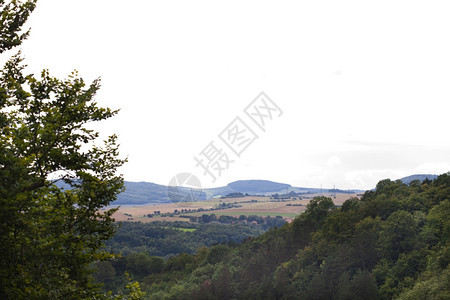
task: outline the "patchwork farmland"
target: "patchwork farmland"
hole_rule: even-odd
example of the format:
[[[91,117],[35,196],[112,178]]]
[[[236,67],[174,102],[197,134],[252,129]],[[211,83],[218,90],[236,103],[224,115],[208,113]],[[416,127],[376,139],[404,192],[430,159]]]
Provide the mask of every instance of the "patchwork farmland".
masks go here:
[[[334,198],[330,193],[318,194],[309,194],[299,197],[294,197],[286,199],[274,199],[268,196],[249,196],[237,198],[221,198],[189,203],[184,202],[150,205],[128,206],[121,206],[118,211],[114,214],[115,221],[137,221],[141,222],[164,221],[190,221],[189,217],[200,216],[204,214],[214,214],[218,216],[223,215],[237,217],[243,215],[272,216],[270,217],[280,216],[289,221],[297,215],[304,211],[307,205],[312,198],[322,195],[332,198],[335,205],[340,206],[348,199],[352,197],[357,197],[357,194],[337,193]]]

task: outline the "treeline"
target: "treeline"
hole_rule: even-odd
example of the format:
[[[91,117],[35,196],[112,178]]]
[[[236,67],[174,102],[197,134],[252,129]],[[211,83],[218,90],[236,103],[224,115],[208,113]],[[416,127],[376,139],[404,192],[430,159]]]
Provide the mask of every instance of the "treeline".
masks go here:
[[[450,299],[450,246],[450,174],[443,174],[433,181],[420,182],[414,181],[407,185],[399,181],[383,180],[378,183],[375,190],[366,192],[360,200],[355,198],[348,200],[337,209],[330,198],[316,197],[307,206],[307,210],[292,222],[281,227],[272,229],[260,236],[246,240],[240,245],[221,244],[202,249],[193,255],[181,254],[171,258],[160,267],[149,267],[140,282],[149,299],[387,299]]]
[[[168,217],[180,216],[182,217],[189,218],[193,216],[189,214],[201,212],[215,211],[232,208],[238,208],[243,206],[238,203],[239,202],[230,203],[232,202],[227,203],[223,202],[219,204],[212,208],[184,209],[179,210],[174,208],[173,212],[169,212],[161,213],[161,211],[154,211],[153,214],[150,213],[144,216],[151,218],[155,216]],[[243,202],[241,203],[245,203],[247,202]],[[126,215],[128,214],[123,214]]]
[[[201,216],[187,216],[191,222],[202,223],[210,223],[233,224],[259,224],[261,229],[266,230],[272,227],[281,227],[286,221],[280,216],[273,217],[269,216],[264,216],[266,217],[254,215],[245,216],[247,215],[241,215],[238,217],[223,215],[217,217],[216,214],[204,214]]]
[[[235,245],[245,239],[262,234],[267,229],[268,223],[272,226],[281,225],[286,222],[280,217],[274,218],[269,217],[263,218],[259,216],[240,216],[240,218],[229,217],[232,219],[244,221],[249,220],[249,224],[233,224],[227,225],[202,223],[198,224],[177,221],[173,222],[157,221],[149,223],[131,222],[120,223],[116,234],[104,244],[109,253],[119,254],[115,260],[95,263],[97,270],[94,274],[96,280],[104,284],[103,291],[111,291],[115,294],[125,289],[125,285],[129,282],[124,273],[132,274],[134,280],[146,281],[155,274],[160,274],[174,268],[179,269],[177,265],[180,260],[184,266],[183,260],[200,251],[206,251],[204,247],[219,244]],[[214,219],[216,215],[203,215]],[[256,223],[250,222],[257,219]]]
[[[125,222],[121,223],[115,235],[105,243],[107,250],[112,253],[120,254],[126,256],[132,253],[137,253],[144,252],[150,255],[163,257],[167,259],[172,256],[182,253],[194,254],[200,248],[204,246],[210,246],[214,244],[231,242],[238,243],[247,238],[259,235],[264,232],[265,227],[257,224],[235,224],[226,226],[219,224],[195,224],[179,221],[173,222],[161,221],[149,222],[151,223],[129,222]]]

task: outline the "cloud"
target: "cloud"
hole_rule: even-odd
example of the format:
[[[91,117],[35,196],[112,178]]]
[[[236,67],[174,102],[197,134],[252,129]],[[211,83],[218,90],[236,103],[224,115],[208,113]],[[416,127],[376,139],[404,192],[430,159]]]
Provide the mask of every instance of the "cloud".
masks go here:
[[[388,179],[394,180],[398,179],[402,177],[400,170],[382,169],[376,170],[364,170],[350,171],[346,172],[344,177],[347,184],[352,187],[355,188],[370,189],[375,188],[377,182],[381,181],[379,180],[390,178]]]
[[[340,164],[341,160],[338,155],[334,155],[332,156],[328,159],[327,164],[329,168],[332,168],[337,165]]]
[[[445,162],[440,161],[436,162],[426,162],[422,164],[415,168],[415,169],[417,173],[436,174],[440,174],[445,173],[450,171],[450,162]]]
[[[333,150],[309,155],[308,159],[312,165],[318,166],[309,178],[315,185],[323,183],[325,185],[331,185],[335,184],[341,188],[354,188],[369,189],[374,188],[378,181],[388,178],[394,180],[414,174],[441,174],[450,171],[450,146],[439,146],[416,145],[404,143],[364,141],[358,141],[356,142],[343,142]]]

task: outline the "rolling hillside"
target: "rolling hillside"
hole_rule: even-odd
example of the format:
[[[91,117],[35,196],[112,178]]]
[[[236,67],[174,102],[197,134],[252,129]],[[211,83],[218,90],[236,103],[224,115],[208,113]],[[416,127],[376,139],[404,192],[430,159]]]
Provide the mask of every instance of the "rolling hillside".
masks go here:
[[[232,182],[225,186],[213,188],[208,188],[200,190],[196,190],[194,196],[196,201],[198,201],[225,196],[232,193],[238,193],[254,195],[259,195],[286,194],[290,192],[305,194],[312,193],[331,192],[331,189],[326,189],[302,187],[294,187],[289,184],[281,183],[265,180],[241,180]],[[133,182],[127,181],[125,184],[126,190],[118,196],[117,200],[113,202],[113,205],[133,205],[156,204],[186,201],[193,192],[191,189],[183,187],[171,188],[168,193],[169,186],[146,182]],[[438,175],[424,174],[416,174],[399,179],[404,183],[407,184],[414,180],[422,181],[426,179],[434,180]],[[359,193],[364,192],[361,190],[335,190],[340,193]],[[58,185],[65,186],[62,183]]]
[[[144,182],[125,182],[126,190],[118,196],[117,200],[112,203],[115,205],[133,205],[156,204],[185,201],[194,191],[188,188],[180,187],[175,188],[171,187],[168,193],[169,186],[159,185],[154,183]],[[288,184],[275,182],[266,180],[239,180],[222,187],[201,189],[201,191],[195,191],[195,201],[199,201],[224,196],[233,193],[238,193],[254,195],[260,195],[285,194],[291,192],[306,194],[311,193],[318,193],[322,190],[319,188],[294,187]],[[358,190],[344,191],[340,190],[341,193],[344,192],[354,193],[363,191]],[[324,192],[329,189],[323,189]]]

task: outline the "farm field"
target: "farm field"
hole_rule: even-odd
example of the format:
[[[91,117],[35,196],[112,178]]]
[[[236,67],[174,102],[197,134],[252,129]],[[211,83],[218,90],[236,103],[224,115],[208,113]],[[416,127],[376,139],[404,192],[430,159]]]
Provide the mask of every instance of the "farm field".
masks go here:
[[[171,203],[152,205],[128,206],[121,206],[114,215],[115,221],[134,221],[141,222],[164,221],[182,221],[189,222],[189,218],[180,216],[177,212],[182,212],[181,215],[188,216],[200,216],[204,214],[214,214],[218,216],[224,215],[236,217],[242,215],[272,216],[270,217],[280,216],[289,221],[297,215],[304,211],[310,200],[321,194],[307,194],[300,198],[296,197],[288,199],[279,200],[266,196],[249,196],[238,198],[230,198],[214,199],[190,203]],[[335,198],[332,198],[336,206],[340,206],[348,199],[352,197],[357,197],[357,194],[337,193]],[[235,206],[234,207],[219,209],[213,209],[221,206],[228,206]],[[322,193],[323,196],[331,197],[330,193]],[[149,214],[154,216],[148,218]]]

